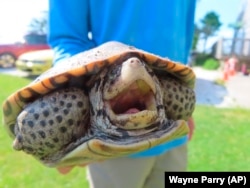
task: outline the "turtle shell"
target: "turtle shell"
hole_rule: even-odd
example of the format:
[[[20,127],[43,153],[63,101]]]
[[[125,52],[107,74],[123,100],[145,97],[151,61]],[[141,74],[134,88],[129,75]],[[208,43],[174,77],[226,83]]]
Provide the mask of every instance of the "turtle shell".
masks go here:
[[[92,76],[97,74],[104,69],[116,64],[124,61],[130,57],[136,57],[147,63],[152,69],[157,70],[164,74],[164,72],[171,75],[179,80],[187,87],[193,89],[195,82],[195,74],[190,68],[182,64],[174,62],[166,58],[163,58],[139,49],[117,42],[112,41],[90,50],[78,54],[68,59],[64,63],[60,63],[41,75],[28,85],[15,92],[6,99],[3,105],[4,121],[4,125],[10,137],[15,138],[15,133],[14,129],[17,119],[17,117],[27,104],[31,103],[41,97],[53,92],[73,85],[75,87],[85,87],[84,85]],[[87,144],[83,144],[67,154],[64,158],[52,163],[47,161],[47,165],[52,166],[58,166],[70,164],[87,163],[108,158],[119,156],[144,150],[153,146],[184,135],[187,134],[188,130],[186,123],[180,120],[175,122],[176,126],[172,131],[172,132],[158,139],[152,137],[152,142],[150,146],[148,140],[132,145],[129,150],[124,145],[108,144],[103,144],[103,141],[97,139],[89,140]],[[96,148],[97,148],[98,152],[103,153],[106,151],[113,151],[111,153],[100,156],[92,153],[87,149],[85,149],[91,145]],[[80,159],[84,155],[86,160]],[[106,150],[102,148],[106,146]]]

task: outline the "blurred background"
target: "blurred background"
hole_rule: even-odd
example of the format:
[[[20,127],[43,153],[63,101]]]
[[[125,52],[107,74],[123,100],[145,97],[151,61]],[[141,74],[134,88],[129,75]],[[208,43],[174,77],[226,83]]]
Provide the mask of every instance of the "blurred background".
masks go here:
[[[235,68],[238,71],[243,71],[247,74],[250,68],[249,55],[250,57],[250,4],[248,0],[210,0],[197,0],[197,5],[195,19],[195,30],[192,50],[190,53],[190,65],[195,66],[204,66],[208,69],[215,69],[221,66],[224,61],[232,56],[237,57],[238,62]],[[0,66],[6,68],[17,66],[17,69],[37,75],[51,67],[50,62],[45,65],[42,65],[41,56],[46,56],[44,61],[48,61],[49,56],[54,54],[49,52],[41,54],[36,54],[37,58],[33,60],[33,57],[27,56],[19,58],[22,54],[27,52],[49,48],[46,43],[48,2],[44,0],[24,0],[20,1],[14,0],[0,0],[0,22],[1,26],[0,35]],[[22,61],[17,61],[19,59]]]
[[[250,79],[249,75],[250,71],[250,0],[197,0],[195,20],[195,29],[192,49],[190,53],[189,62],[197,76],[195,89],[197,101],[194,117],[196,124],[196,129],[192,140],[189,145],[189,171],[250,171],[250,157],[249,142],[250,134],[249,128],[250,122]],[[34,78],[52,66],[53,54],[46,41],[48,4],[47,0],[0,0],[0,104],[12,93],[31,82]],[[11,139],[7,136],[1,121],[0,125],[0,187],[8,188],[17,187],[43,187],[47,186],[60,187],[89,187],[85,175],[85,168],[75,168],[68,176],[62,176],[53,169],[46,168],[26,154],[14,151],[11,146]],[[2,112],[0,112],[0,119],[2,119]]]

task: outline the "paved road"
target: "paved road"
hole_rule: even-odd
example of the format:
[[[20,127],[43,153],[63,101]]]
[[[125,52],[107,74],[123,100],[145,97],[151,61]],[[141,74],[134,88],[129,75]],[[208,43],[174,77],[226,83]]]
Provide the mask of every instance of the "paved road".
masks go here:
[[[212,105],[219,107],[235,107],[250,108],[250,76],[245,76],[240,73],[234,76],[229,78],[229,79],[225,84],[225,86],[215,84],[214,80],[222,78],[222,73],[218,71],[209,71],[199,68],[194,68],[197,77],[196,88],[195,88],[197,99],[197,104],[201,104]]]
[[[27,76],[29,75],[25,72],[18,70],[15,68],[0,68],[0,73],[12,75],[23,77]]]
[[[236,76],[230,78],[226,85],[228,91],[228,95],[234,99],[236,103],[236,105],[238,105],[245,108],[250,108],[250,76],[245,76],[241,74],[237,74]]]

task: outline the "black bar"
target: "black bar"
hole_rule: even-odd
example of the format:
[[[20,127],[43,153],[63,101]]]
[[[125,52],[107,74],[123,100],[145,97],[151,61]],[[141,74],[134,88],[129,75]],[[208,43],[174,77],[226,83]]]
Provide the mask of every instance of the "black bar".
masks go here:
[[[244,188],[248,187],[250,188],[250,172],[165,172],[165,188],[174,187],[174,188],[183,187],[187,188],[192,187],[201,187],[205,186],[215,188],[219,187],[220,188],[228,187],[231,188],[239,188],[244,187]]]

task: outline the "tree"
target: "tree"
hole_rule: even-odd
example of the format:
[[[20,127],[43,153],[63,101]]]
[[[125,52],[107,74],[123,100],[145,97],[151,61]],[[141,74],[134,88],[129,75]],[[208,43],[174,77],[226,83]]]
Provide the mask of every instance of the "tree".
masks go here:
[[[203,52],[205,52],[205,48],[207,43],[208,38],[214,35],[219,29],[222,24],[219,19],[219,18],[218,14],[212,11],[210,12],[208,12],[201,21],[202,25],[200,29],[200,32],[203,34],[204,42]]]
[[[196,23],[194,26],[194,32],[192,44],[192,50],[196,50],[196,48],[199,38],[200,34],[200,30],[197,25]]]
[[[34,17],[31,21],[28,26],[29,28],[29,32],[39,34],[46,34],[47,32],[48,12],[46,11],[44,11],[40,13],[42,14],[37,17]]]

